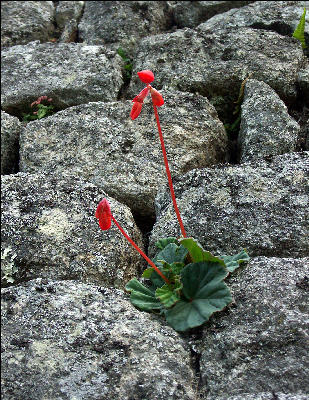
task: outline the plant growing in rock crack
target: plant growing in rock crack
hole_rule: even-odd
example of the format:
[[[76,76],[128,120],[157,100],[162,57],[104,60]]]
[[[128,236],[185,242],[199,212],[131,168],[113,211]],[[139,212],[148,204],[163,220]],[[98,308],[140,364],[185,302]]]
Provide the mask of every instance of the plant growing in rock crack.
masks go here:
[[[304,11],[301,18],[299,23],[294,32],[292,36],[300,41],[303,49],[306,49],[305,34],[305,22],[306,12],[306,8],[304,8]]]
[[[213,313],[222,310],[231,303],[232,297],[229,288],[223,280],[243,262],[248,261],[249,257],[245,250],[233,256],[215,256],[205,249],[193,238],[187,236],[178,208],[175,196],[157,109],[164,104],[163,96],[149,84],[155,79],[153,73],[148,70],[138,72],[139,79],[147,85],[133,100],[133,105],[130,115],[132,120],[136,119],[140,114],[144,100],[150,92],[161,144],[165,167],[173,204],[182,234],[181,238],[171,237],[160,239],[156,244],[158,252],[152,260],[133,242],[116,220],[111,211],[110,205],[106,199],[101,200],[97,208],[95,215],[102,230],[108,230],[113,222],[125,237],[144,258],[150,266],[143,272],[142,277],[146,280],[146,284],[141,283],[138,279],[134,278],[127,283],[126,289],[130,294],[130,299],[133,305],[143,311],[160,313],[176,331],[184,331],[201,325],[208,320]]]
[[[30,108],[31,106],[31,112],[27,114],[26,113],[22,113],[23,119],[23,121],[27,122],[30,121],[40,119],[53,114],[53,112],[54,106],[48,103],[52,102],[52,98],[48,98],[48,96],[40,96],[39,98],[32,103],[31,102]],[[42,103],[44,102],[48,104],[47,105]]]

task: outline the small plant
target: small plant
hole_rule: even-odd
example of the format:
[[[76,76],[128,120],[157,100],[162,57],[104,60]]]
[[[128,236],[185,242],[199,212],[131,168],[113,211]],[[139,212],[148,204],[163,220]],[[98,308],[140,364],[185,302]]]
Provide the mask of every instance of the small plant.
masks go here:
[[[27,122],[30,121],[40,119],[53,114],[53,110],[54,108],[51,104],[45,105],[41,103],[44,102],[50,103],[52,100],[52,98],[48,98],[47,96],[40,96],[37,100],[30,104],[30,107],[34,110],[27,114],[23,112],[23,121]]]
[[[306,49],[305,36],[304,34],[305,30],[305,24],[306,8],[304,8],[304,11],[301,18],[299,23],[294,32],[292,36],[300,41],[303,49]]]
[[[160,124],[157,107],[162,106],[164,102],[162,95],[149,84],[155,79],[153,73],[148,70],[138,72],[139,79],[147,85],[133,100],[133,105],[130,115],[132,120],[136,119],[140,114],[144,100],[150,91],[167,175],[173,204],[182,234],[181,238],[171,237],[160,239],[156,244],[159,251],[152,261],[150,260],[125,232],[113,216],[108,202],[105,198],[99,203],[95,215],[102,230],[108,230],[111,226],[112,221],[131,244],[144,258],[150,266],[143,272],[142,277],[146,280],[146,284],[141,283],[138,279],[134,278],[127,283],[126,289],[130,294],[130,299],[133,305],[142,311],[159,313],[165,317],[169,325],[177,331],[184,331],[201,325],[207,321],[214,312],[221,311],[232,302],[232,297],[229,289],[224,281],[226,277],[244,262],[250,259],[245,250],[233,256],[215,256],[206,250],[193,238],[187,236],[178,208],[175,196]]]
[[[124,62],[124,77],[126,80],[130,80],[132,75],[132,67],[133,69],[132,60],[129,58],[128,58],[125,52],[122,48],[118,48],[117,53],[123,60]]]

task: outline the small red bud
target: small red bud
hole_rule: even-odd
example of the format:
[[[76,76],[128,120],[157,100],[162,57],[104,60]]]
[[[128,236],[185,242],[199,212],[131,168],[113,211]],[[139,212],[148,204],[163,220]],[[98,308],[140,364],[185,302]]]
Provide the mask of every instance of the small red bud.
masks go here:
[[[149,90],[147,87],[143,89],[133,100],[133,102],[136,102],[143,103],[144,99],[145,99],[149,92]]]
[[[156,106],[162,106],[164,104],[164,100],[161,94],[155,89],[151,87],[150,90],[152,98],[153,104]]]
[[[154,75],[152,71],[148,70],[145,70],[137,72],[138,75],[140,80],[144,83],[148,84],[154,81]]]
[[[142,107],[142,103],[138,102],[134,102],[132,108],[130,115],[130,116],[132,120],[136,119],[139,115],[141,111]]]
[[[105,197],[99,204],[96,211],[95,216],[99,221],[100,228],[103,230],[107,230],[110,229],[111,225],[111,211],[109,203]]]

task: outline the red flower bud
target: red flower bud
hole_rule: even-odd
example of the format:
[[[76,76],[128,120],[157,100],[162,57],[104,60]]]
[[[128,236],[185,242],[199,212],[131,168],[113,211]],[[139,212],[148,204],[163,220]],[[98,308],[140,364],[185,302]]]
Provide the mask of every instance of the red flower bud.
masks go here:
[[[162,95],[155,89],[151,87],[150,90],[152,98],[153,104],[156,106],[161,106],[165,103],[164,102]]]
[[[99,204],[96,211],[95,216],[99,221],[100,228],[103,230],[107,230],[110,229],[111,225],[111,211],[109,203],[105,197]]]
[[[139,115],[141,111],[142,107],[142,103],[141,103],[137,101],[133,103],[132,109],[130,115],[130,116],[132,120],[136,119]]]
[[[133,102],[138,102],[143,103],[144,99],[145,99],[149,92],[149,90],[146,86],[133,100]]]
[[[148,84],[154,81],[154,75],[152,71],[148,70],[144,70],[137,73],[141,81],[147,84]]]

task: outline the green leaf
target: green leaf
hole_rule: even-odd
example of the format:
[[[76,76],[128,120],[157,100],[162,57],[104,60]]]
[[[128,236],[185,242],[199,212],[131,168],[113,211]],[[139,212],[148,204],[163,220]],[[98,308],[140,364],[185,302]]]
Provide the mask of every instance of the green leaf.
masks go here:
[[[168,244],[173,243],[178,244],[178,241],[176,237],[169,237],[167,238],[162,239],[158,240],[155,244],[158,249],[163,250]]]
[[[164,249],[157,254],[153,260],[154,263],[158,266],[162,266],[163,264],[163,259],[166,263],[171,264],[175,262],[184,262],[187,255],[188,251],[185,247],[181,246],[178,246],[174,243],[169,243]]]
[[[292,36],[300,41],[302,45],[302,48],[305,49],[306,47],[304,31],[305,33],[305,24],[306,8],[304,8],[304,11],[301,18],[299,23]]]
[[[154,268],[150,267],[145,270],[144,271],[142,275],[143,278],[149,279],[154,271]]]
[[[129,292],[131,292],[130,299],[133,305],[138,308],[144,311],[150,311],[154,309],[161,309],[162,306],[159,300],[155,296],[155,292],[150,289],[146,287],[135,278],[133,278],[126,284],[125,289]]]
[[[177,331],[184,331],[201,325],[208,320],[213,313],[224,309],[232,300],[230,292],[227,286],[223,281],[228,273],[225,267],[218,263],[210,262],[200,262],[189,264],[181,271],[181,280],[183,284],[182,292],[183,298],[177,302],[175,306],[167,310],[165,314],[167,322]]]
[[[199,242],[193,238],[185,238],[179,240],[182,246],[183,246],[189,251],[191,258],[194,263],[205,261],[215,262],[221,264],[221,265],[225,265],[223,260],[222,259],[212,255],[211,253],[203,249],[203,248]]]
[[[166,284],[160,288],[157,288],[155,292],[156,297],[160,300],[164,307],[168,308],[172,306],[178,301],[180,300],[180,296],[179,292],[182,286],[180,282],[179,281],[175,287]]]
[[[123,49],[122,48],[118,48],[117,52],[119,56],[123,59],[127,59],[127,57]]]
[[[242,263],[250,260],[250,258],[246,251],[244,250],[233,256],[221,256],[221,257],[225,263],[226,266],[229,272],[232,272],[236,270],[240,265]]]

